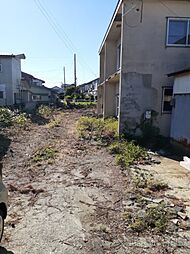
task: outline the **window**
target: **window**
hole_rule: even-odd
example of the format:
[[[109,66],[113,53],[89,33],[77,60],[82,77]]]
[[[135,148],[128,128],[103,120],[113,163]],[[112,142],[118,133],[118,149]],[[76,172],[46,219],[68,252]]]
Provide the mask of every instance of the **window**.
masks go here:
[[[168,19],[167,44],[169,46],[190,46],[190,17],[189,19],[185,18],[170,18]]]
[[[0,64],[0,72],[2,72],[2,64]]]
[[[0,99],[3,99],[4,97],[4,92],[2,91],[0,91]]]
[[[41,95],[33,95],[32,98],[33,101],[40,101],[41,99]]]
[[[164,87],[163,90],[162,108],[162,113],[171,113],[172,109],[172,101],[173,91],[173,87]]]

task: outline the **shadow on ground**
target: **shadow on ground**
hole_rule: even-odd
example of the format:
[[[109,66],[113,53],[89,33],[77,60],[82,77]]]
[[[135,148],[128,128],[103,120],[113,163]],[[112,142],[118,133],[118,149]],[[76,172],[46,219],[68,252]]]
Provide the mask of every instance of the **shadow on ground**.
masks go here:
[[[15,254],[11,251],[8,251],[6,248],[0,247],[0,254]]]
[[[11,140],[3,135],[1,133],[0,135],[0,160],[2,160],[2,159],[9,149],[10,143],[11,145]]]
[[[33,114],[32,116],[31,114],[31,119],[32,123],[40,125],[45,125],[49,123],[49,120],[39,115],[35,114]]]

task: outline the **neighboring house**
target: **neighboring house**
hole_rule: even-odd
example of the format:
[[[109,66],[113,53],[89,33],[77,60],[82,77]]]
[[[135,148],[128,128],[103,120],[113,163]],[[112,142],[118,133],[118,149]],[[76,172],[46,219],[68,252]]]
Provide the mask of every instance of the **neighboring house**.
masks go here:
[[[63,93],[65,93],[67,89],[67,88],[76,87],[75,84],[66,84],[62,83],[61,86],[62,91],[63,89]]]
[[[25,55],[23,54],[19,54],[21,55],[0,55],[0,106],[8,106],[21,103],[21,59],[25,59]]]
[[[56,86],[55,86],[51,88],[51,90],[58,94],[63,94],[64,93],[64,89],[60,87]]]
[[[22,103],[25,104],[31,103],[35,104],[42,103],[47,103],[54,102],[55,99],[53,93],[50,88],[48,88],[43,85],[46,82],[33,76],[27,73],[23,72],[22,73],[22,83],[21,81],[22,89]]]
[[[173,76],[175,77],[174,81],[173,98],[173,108],[172,112],[171,131],[171,138],[181,144],[187,147],[190,147],[190,69],[189,69],[187,70],[186,70],[174,73],[168,75],[169,77]]]
[[[77,87],[80,93],[85,95],[88,96],[93,95],[95,99],[97,96],[97,89],[99,82],[99,78],[98,78],[96,79],[95,79],[87,83],[82,84]]]
[[[171,73],[190,66],[190,41],[189,37],[190,31],[190,1],[179,1],[175,0],[168,1],[152,0],[119,0],[111,21],[108,28],[99,51],[100,57],[100,84],[98,87],[98,114],[108,117],[118,117],[120,134],[123,131],[126,125],[131,129],[135,129],[138,124],[152,111],[156,111],[158,114],[156,121],[157,126],[161,129],[161,135],[170,136],[171,115],[172,109],[171,101],[172,99],[174,77],[167,77],[167,73]]]

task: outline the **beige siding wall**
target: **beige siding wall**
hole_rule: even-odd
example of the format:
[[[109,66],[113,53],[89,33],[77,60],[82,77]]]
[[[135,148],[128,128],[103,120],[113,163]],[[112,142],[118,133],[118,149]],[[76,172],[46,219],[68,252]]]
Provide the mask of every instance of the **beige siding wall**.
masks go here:
[[[122,62],[120,87],[121,95],[120,122],[120,131],[124,126],[124,122],[127,120],[130,125],[133,126],[140,121],[142,114],[147,110],[153,109],[159,113],[157,121],[163,135],[169,135],[170,127],[171,115],[162,114],[161,110],[162,96],[162,87],[173,85],[173,79],[167,77],[167,74],[189,67],[190,67],[190,48],[166,47],[167,17],[175,16],[186,17],[190,17],[190,1],[163,1],[168,7],[167,9],[159,0],[144,0],[143,16],[141,24],[141,12],[136,10],[141,1],[131,1],[125,1],[124,12],[129,14],[124,16],[122,27]],[[130,11],[131,5],[132,2],[137,4],[137,8]]]

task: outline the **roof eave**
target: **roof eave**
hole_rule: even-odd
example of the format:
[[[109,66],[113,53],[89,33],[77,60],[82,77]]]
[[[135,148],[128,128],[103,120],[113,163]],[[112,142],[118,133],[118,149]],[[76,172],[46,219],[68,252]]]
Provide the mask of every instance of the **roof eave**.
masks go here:
[[[182,75],[190,72],[190,68],[188,69],[186,69],[175,72],[168,74],[166,75],[169,77],[177,76],[178,75]]]
[[[121,5],[123,1],[124,0],[118,0],[118,2],[113,15],[110,22],[105,34],[102,42],[98,52],[100,54],[104,45],[105,42],[109,33],[115,18]]]

